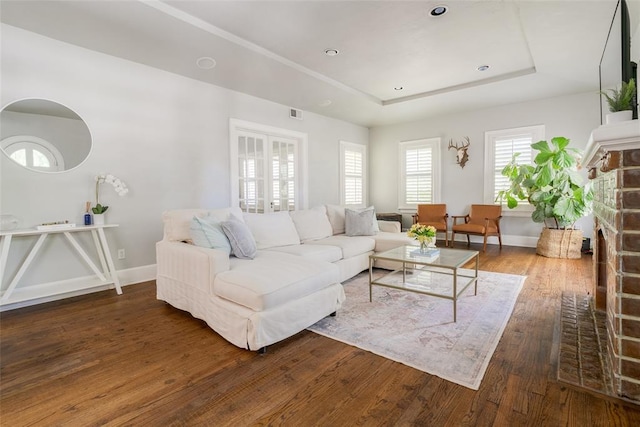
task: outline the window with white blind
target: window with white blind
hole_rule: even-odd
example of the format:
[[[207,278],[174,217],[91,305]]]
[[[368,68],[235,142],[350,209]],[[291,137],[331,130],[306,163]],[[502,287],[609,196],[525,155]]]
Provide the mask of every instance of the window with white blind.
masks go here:
[[[514,153],[520,153],[516,160],[520,164],[533,164],[534,156],[531,145],[543,139],[545,130],[543,125],[485,132],[485,204],[497,204],[496,199],[500,191],[508,189],[510,185],[509,179],[501,174],[503,168],[512,160]],[[527,201],[519,202],[518,210],[532,210]]]
[[[343,141],[340,141],[340,184],[341,204],[346,205],[365,207],[366,203],[366,146]]]
[[[415,211],[417,205],[421,203],[433,203],[439,201],[440,183],[440,137],[420,140],[401,142],[399,146],[400,170],[399,208]]]

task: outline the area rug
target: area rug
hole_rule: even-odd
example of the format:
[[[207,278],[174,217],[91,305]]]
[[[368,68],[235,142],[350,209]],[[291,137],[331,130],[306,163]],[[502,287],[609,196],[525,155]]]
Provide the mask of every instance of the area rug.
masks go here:
[[[373,287],[373,302],[369,302],[368,272],[363,272],[344,283],[346,301],[335,317],[327,317],[307,329],[319,334],[374,353],[474,390],[478,389],[489,362],[511,315],[516,300],[525,280],[524,276],[479,271],[478,292],[475,296],[472,285],[459,297],[457,307],[457,322],[453,322],[453,302],[446,299],[378,286]],[[448,283],[433,283],[433,287],[448,287]],[[374,273],[378,276],[387,273],[379,270]],[[472,272],[465,270],[465,275]]]

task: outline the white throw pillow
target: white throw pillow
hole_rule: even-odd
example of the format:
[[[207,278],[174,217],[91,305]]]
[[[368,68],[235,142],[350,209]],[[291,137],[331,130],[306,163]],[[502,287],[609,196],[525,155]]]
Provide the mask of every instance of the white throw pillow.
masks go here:
[[[378,231],[377,218],[376,220],[375,209],[372,207],[360,210],[345,209],[345,232],[347,236],[369,236],[376,235]]]
[[[326,204],[327,215],[333,230],[333,235],[340,234],[345,234],[345,207],[343,206]]]
[[[273,247],[300,244],[300,239],[290,215],[286,210],[281,212],[264,214],[252,213],[244,213],[243,217],[255,240],[258,249],[265,249]]]
[[[306,210],[290,211],[289,213],[293,221],[298,234],[302,242],[330,237],[334,232],[327,216],[326,209],[323,205]]]
[[[221,225],[221,221],[218,221],[215,217],[207,216],[201,218],[194,216],[191,221],[190,226],[191,237],[194,245],[204,247],[223,250],[229,255],[231,252],[231,245]]]

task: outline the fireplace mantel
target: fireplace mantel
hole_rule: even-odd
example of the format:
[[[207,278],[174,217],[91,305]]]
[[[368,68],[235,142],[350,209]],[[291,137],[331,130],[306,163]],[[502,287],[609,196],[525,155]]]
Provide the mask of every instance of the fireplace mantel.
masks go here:
[[[583,164],[588,169],[596,166],[599,161],[604,157],[607,152],[614,151],[622,151],[640,148],[640,120],[633,120],[629,121],[602,125],[592,132],[584,153]]]

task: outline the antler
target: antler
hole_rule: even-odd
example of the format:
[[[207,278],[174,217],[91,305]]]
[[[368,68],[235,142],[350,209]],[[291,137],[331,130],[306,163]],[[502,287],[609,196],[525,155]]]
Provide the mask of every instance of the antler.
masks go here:
[[[462,138],[465,140],[466,140],[466,145],[464,142],[463,145],[461,148],[465,148],[469,146],[470,144],[470,140],[468,136]]]
[[[457,142],[454,146],[453,144],[453,140],[451,138],[450,140],[448,149],[455,148],[453,149],[458,150],[459,148],[457,144]]]

